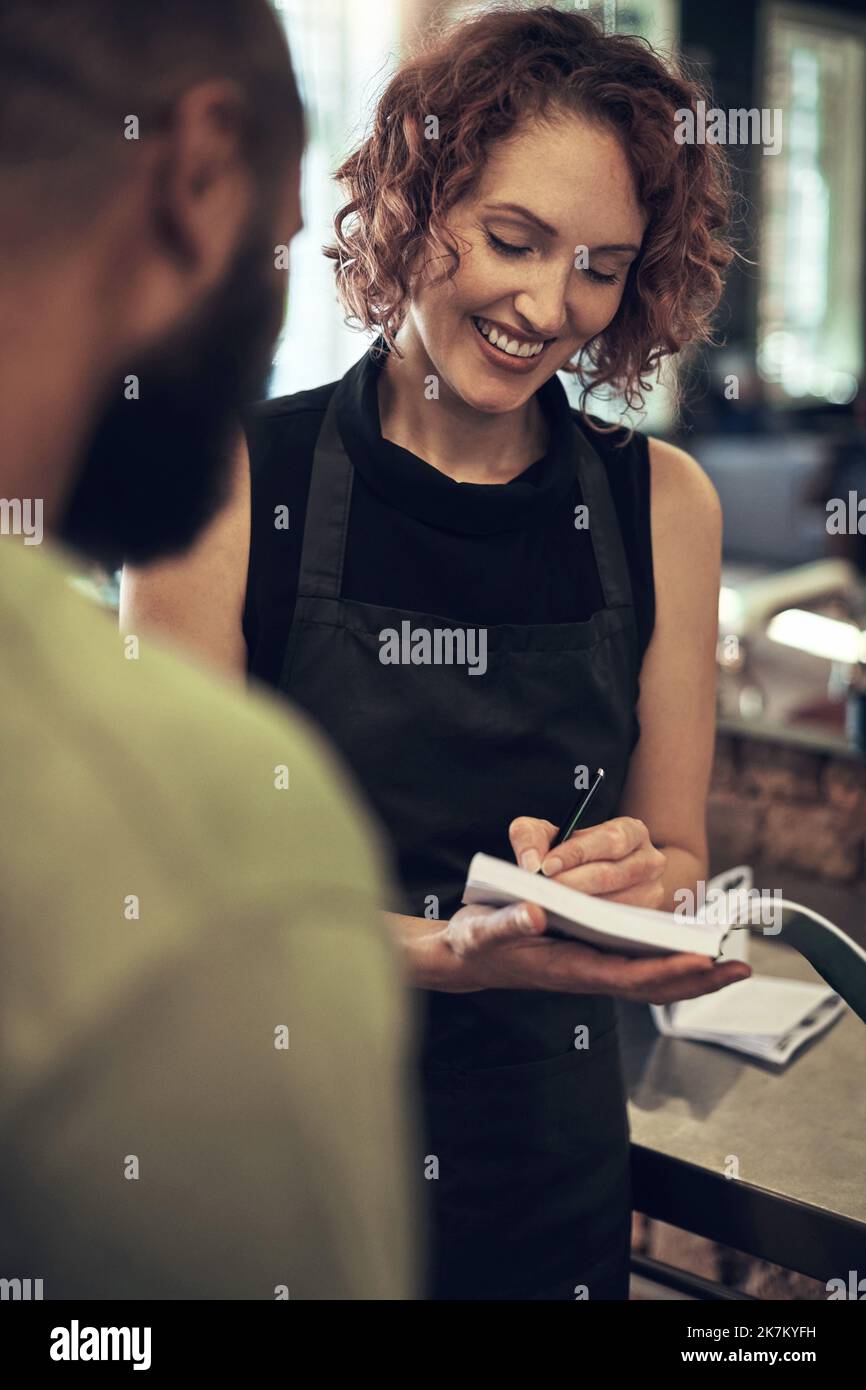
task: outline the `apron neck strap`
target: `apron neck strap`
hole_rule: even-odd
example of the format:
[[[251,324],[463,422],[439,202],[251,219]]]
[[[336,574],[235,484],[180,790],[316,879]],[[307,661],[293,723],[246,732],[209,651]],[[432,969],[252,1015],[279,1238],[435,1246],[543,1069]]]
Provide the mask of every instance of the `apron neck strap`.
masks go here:
[[[588,528],[606,608],[633,607],[633,596],[629,569],[622,537],[622,533],[605,466],[599,454],[578,426],[574,424],[574,454],[582,499],[588,510]]]
[[[343,572],[353,478],[353,470],[338,430],[336,406],[338,386],[331,395],[315,447],[305,521],[298,592],[306,596],[337,599],[341,596]]]
[[[336,412],[339,384],[331,395],[315,447],[304,529],[299,590],[304,596],[339,599],[341,595],[353,476],[353,469],[339,432]],[[603,462],[577,425],[573,424],[574,459],[583,502],[588,510],[589,532],[606,608],[631,606],[634,600],[620,526]]]

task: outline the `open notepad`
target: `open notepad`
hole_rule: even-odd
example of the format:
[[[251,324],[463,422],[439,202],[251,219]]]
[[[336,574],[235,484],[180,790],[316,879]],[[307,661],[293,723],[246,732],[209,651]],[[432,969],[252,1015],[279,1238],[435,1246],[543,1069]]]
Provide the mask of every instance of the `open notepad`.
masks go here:
[[[527,901],[540,905],[547,913],[549,928],[599,947],[624,954],[645,956],[687,952],[716,957],[729,930],[729,924],[709,924],[696,916],[681,916],[656,910],[612,903],[524,870],[518,866],[485,854],[476,854],[471,861],[463,898],[464,903],[481,903],[498,906],[512,902]]]
[[[782,899],[774,900],[783,917],[778,938],[797,949],[823,977],[825,984],[754,975],[717,993],[671,1005],[650,1007],[657,1026],[663,1034],[719,1045],[782,1065],[807,1041],[829,1027],[848,1003],[866,1023],[866,952],[840,928],[808,907]],[[710,922],[705,908],[690,916],[608,902],[490,856],[479,854],[472,859],[462,901],[498,906],[517,901],[534,902],[546,910],[550,930],[600,948],[636,956],[656,956],[686,951],[723,959],[746,959],[748,930],[760,930],[760,916],[756,921],[751,871],[746,865],[717,876],[706,885],[706,901],[714,904]]]

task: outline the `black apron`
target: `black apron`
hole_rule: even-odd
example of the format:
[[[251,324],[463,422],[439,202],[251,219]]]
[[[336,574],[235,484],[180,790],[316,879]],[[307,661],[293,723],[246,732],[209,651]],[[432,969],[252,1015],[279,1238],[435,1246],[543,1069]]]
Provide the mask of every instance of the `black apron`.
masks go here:
[[[635,715],[640,660],[628,567],[604,466],[575,424],[574,455],[605,601],[603,609],[585,623],[487,627],[487,671],[476,676],[459,664],[382,664],[382,633],[471,627],[472,623],[347,600],[340,594],[354,472],[336,425],[337,386],[317,440],[306,516],[297,601],[279,687],[319,723],[350,765],[393,842],[404,899],[382,905],[414,916],[447,919],[459,908],[469,859],[478,850],[514,861],[506,831],[520,813],[558,821],[575,798],[574,769],[580,763],[606,770],[587,825],[615,816],[639,726]],[[466,994],[417,991],[424,1013],[421,1075],[427,1146],[417,1157],[429,1186],[432,1220],[431,1297],[460,1299],[626,1299],[630,1222],[629,1139],[613,999],[523,991],[482,991]]]

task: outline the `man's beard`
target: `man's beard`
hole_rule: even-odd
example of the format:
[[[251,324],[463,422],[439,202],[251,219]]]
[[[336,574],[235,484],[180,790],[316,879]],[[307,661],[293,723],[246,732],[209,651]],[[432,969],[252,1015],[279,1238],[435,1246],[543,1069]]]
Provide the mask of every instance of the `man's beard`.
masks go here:
[[[113,570],[126,561],[139,564],[183,551],[226,500],[232,444],[239,433],[242,411],[265,393],[283,308],[283,283],[274,268],[273,251],[261,236],[249,236],[222,285],[195,319],[145,354],[140,361],[119,366],[117,392],[97,422],[59,530],[60,540]],[[129,377],[137,378],[139,399],[126,399]]]

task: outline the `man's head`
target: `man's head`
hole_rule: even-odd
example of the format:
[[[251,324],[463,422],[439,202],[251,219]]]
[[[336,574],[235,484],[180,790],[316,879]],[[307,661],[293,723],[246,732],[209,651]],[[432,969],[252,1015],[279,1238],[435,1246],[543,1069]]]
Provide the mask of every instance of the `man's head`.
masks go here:
[[[76,277],[82,286],[81,354],[92,367],[93,408],[72,447],[81,457],[80,471],[70,470],[58,528],[64,540],[111,564],[143,561],[184,548],[222,500],[229,450],[242,408],[264,391],[286,291],[283,248],[299,226],[298,172],[303,142],[302,113],[281,28],[263,0],[3,0],[0,15],[0,248],[3,277]]]

